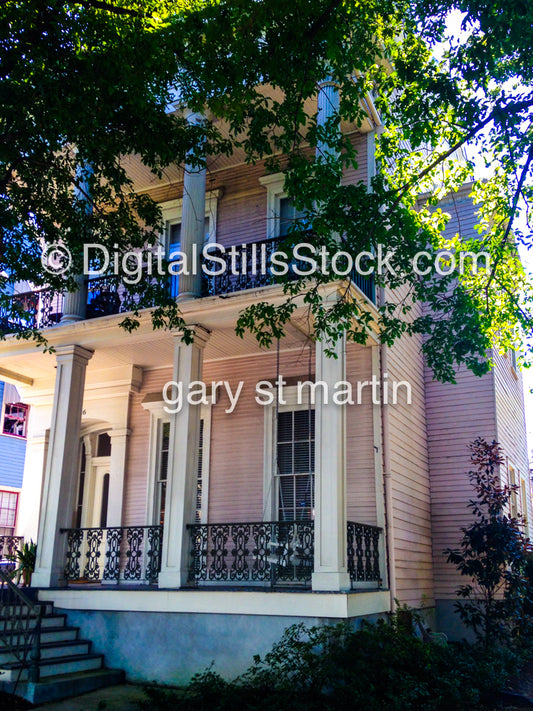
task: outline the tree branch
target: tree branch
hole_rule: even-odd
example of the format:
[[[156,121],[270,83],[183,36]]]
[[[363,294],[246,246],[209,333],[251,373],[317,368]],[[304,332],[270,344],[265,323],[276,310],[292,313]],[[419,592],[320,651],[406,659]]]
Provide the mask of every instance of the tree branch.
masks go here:
[[[81,5],[87,9],[101,9],[117,15],[124,15],[137,18],[144,17],[148,17],[151,15],[133,9],[115,5],[111,2],[107,2],[104,0],[77,0],[77,4]]]

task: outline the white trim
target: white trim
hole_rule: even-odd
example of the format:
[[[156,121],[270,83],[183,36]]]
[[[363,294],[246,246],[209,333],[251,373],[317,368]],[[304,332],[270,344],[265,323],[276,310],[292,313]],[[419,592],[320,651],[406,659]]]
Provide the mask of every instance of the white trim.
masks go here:
[[[181,223],[182,217],[183,198],[177,198],[159,204],[162,211],[162,216],[165,223],[164,236],[164,243],[168,248],[169,236],[169,226]],[[209,237],[208,242],[212,243],[216,241],[217,224],[217,213],[219,193],[218,189],[206,193],[205,206],[205,217],[209,219]]]
[[[208,509],[209,487],[210,459],[211,422],[212,416],[212,405],[206,406],[201,406],[201,419],[204,423],[203,428],[202,466],[202,495],[201,516],[200,523],[205,524],[208,522]]]
[[[277,437],[276,402],[264,407],[264,435],[263,440],[264,444],[263,471],[263,521],[277,520],[277,490],[275,473],[277,466]],[[283,404],[278,404],[277,412],[309,410],[309,387],[303,392],[302,402],[298,402],[298,386],[283,386]],[[311,409],[315,409],[315,405],[311,405]]]
[[[383,613],[390,610],[389,591],[365,591],[349,593],[270,592],[258,592],[242,590],[224,591],[198,590],[126,590],[78,589],[70,588],[65,590],[55,589],[41,589],[38,597],[42,601],[54,601],[58,609],[154,612],[169,612],[211,614],[230,614],[291,617],[331,618],[346,619],[352,617]]]
[[[263,176],[259,178],[260,184],[267,189],[267,239],[275,238],[279,236],[280,228],[280,201],[288,196],[284,188],[285,175],[282,173]]]
[[[145,520],[147,525],[159,525],[158,516],[156,512],[155,491],[157,473],[159,469],[162,429],[163,423],[170,423],[170,415],[164,409],[164,400],[146,399],[141,404],[143,408],[150,412],[150,429],[148,453],[148,473],[146,495]],[[211,425],[212,405],[202,405],[200,417],[204,420],[202,474],[202,500],[201,523],[207,523],[208,511]]]

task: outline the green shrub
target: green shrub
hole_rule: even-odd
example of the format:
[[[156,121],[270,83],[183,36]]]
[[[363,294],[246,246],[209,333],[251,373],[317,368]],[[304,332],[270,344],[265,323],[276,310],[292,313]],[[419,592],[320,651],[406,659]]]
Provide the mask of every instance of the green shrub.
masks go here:
[[[468,582],[458,587],[457,594],[463,599],[455,603],[456,610],[464,623],[473,630],[478,640],[487,648],[503,643],[509,643],[518,635],[530,631],[531,587],[527,577],[527,562],[532,550],[531,545],[524,532],[524,521],[521,515],[514,517],[509,513],[511,496],[518,493],[518,485],[503,486],[500,481],[500,468],[504,462],[501,449],[496,442],[488,443],[482,438],[478,438],[470,445],[472,462],[476,468],[468,473],[476,497],[468,504],[473,516],[473,522],[462,530],[463,536],[458,549],[445,551],[449,562],[453,563],[462,575],[468,577]]]
[[[179,691],[146,689],[151,701],[144,707],[153,711],[341,711],[458,711],[469,708],[502,687],[509,675],[518,669],[519,655],[507,649],[489,653],[481,646],[464,644],[444,645],[424,642],[396,625],[380,623],[354,631],[346,625],[307,628],[302,625],[291,626],[264,657],[255,657],[253,665],[240,677],[231,682],[226,681],[211,669],[195,676],[188,686]]]

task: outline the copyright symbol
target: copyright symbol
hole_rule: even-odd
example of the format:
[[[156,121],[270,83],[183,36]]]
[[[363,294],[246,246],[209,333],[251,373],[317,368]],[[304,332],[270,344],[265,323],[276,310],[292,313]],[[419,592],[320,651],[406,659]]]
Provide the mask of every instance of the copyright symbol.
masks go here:
[[[70,251],[66,246],[58,243],[53,243],[46,246],[43,250],[41,256],[41,262],[43,267],[46,272],[56,275],[61,275],[66,273],[70,268],[72,259]]]

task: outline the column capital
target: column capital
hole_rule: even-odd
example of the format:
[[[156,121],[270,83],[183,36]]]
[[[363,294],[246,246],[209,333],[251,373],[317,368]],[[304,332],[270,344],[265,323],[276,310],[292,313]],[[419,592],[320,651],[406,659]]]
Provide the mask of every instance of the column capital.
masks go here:
[[[129,436],[131,434],[131,430],[128,428],[117,428],[109,431],[107,432],[112,441],[114,438],[125,437]]]
[[[327,87],[332,87],[338,90],[340,89],[340,84],[330,76],[326,76],[325,78],[319,81],[317,85],[318,87],[318,91],[320,91]]]
[[[200,348],[204,348],[210,337],[211,331],[198,324],[195,324],[188,327],[189,330],[193,332],[193,340],[191,344],[187,344],[182,340],[184,331],[180,329],[171,331],[175,345],[195,345]]]
[[[87,363],[92,357],[95,351],[88,349],[76,344],[72,344],[68,345],[57,346],[55,350],[56,354],[56,360],[58,363],[70,360],[78,359]]]

